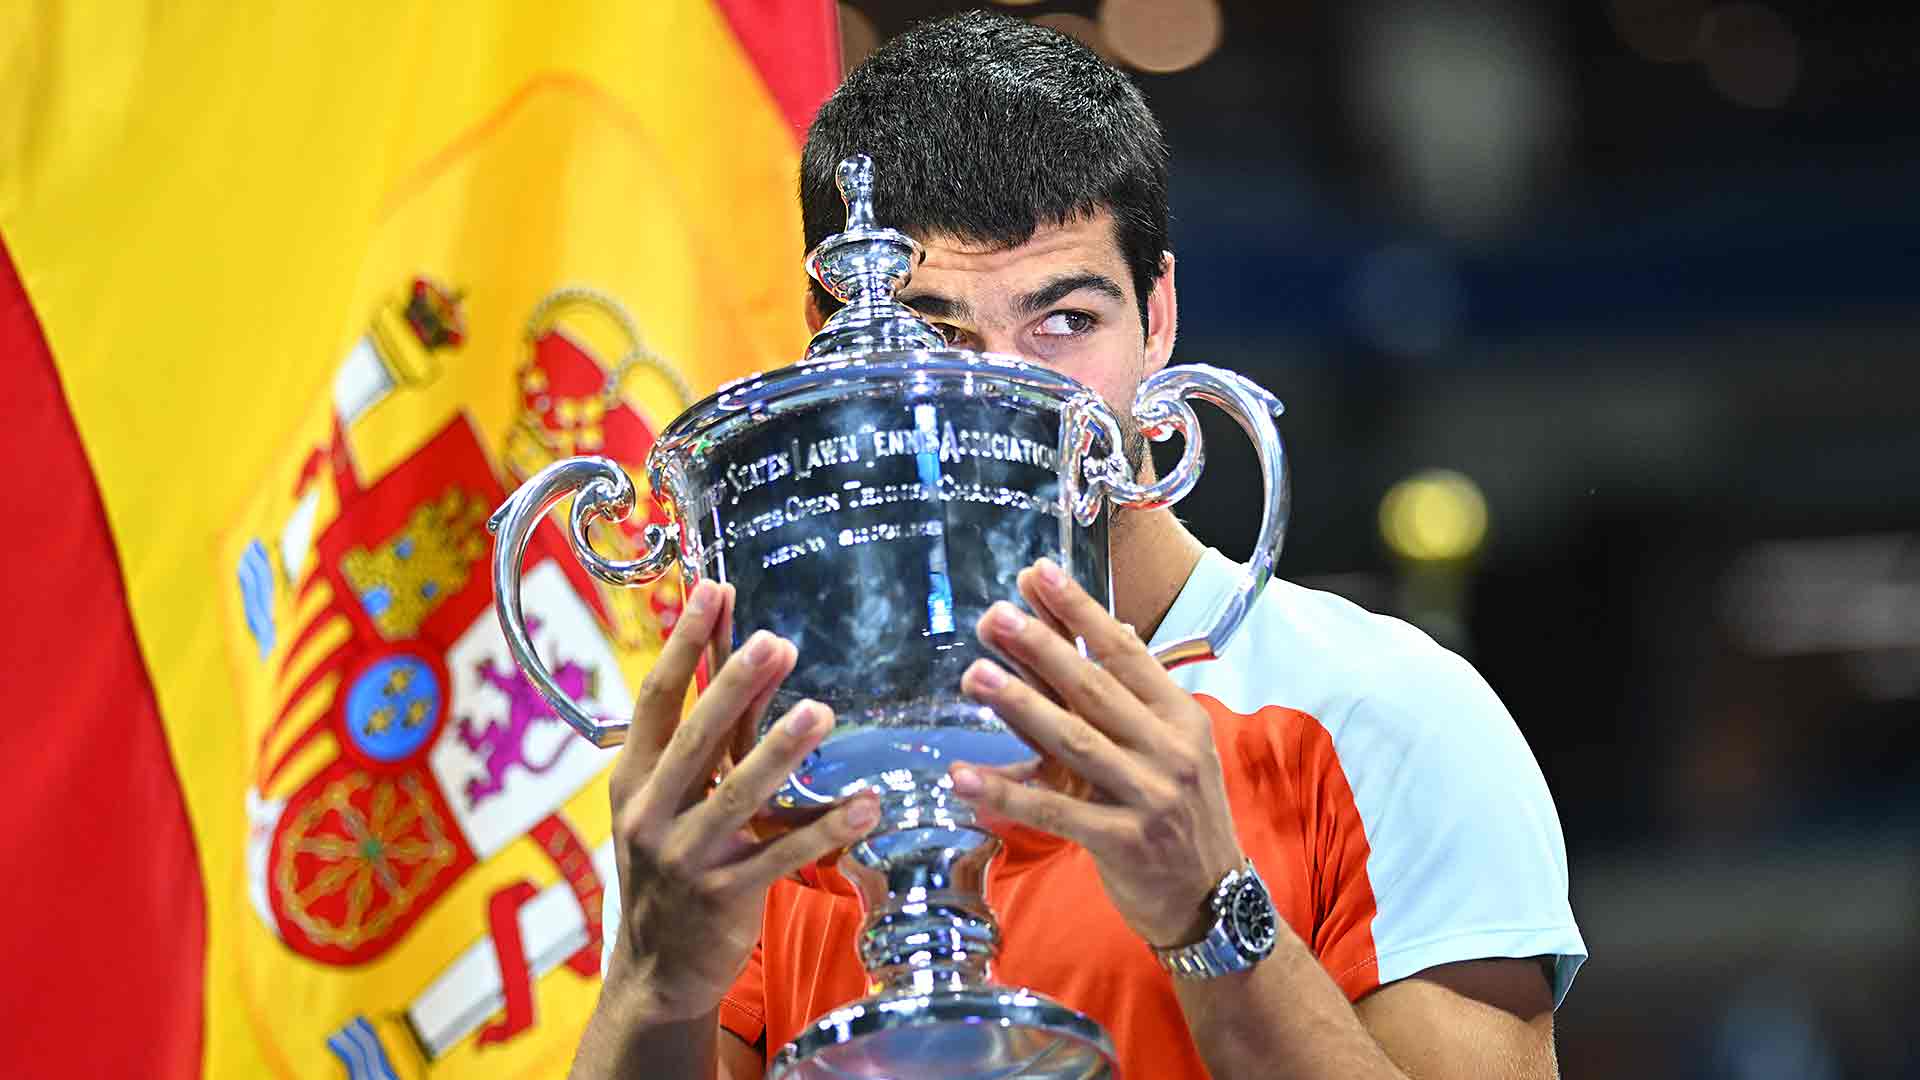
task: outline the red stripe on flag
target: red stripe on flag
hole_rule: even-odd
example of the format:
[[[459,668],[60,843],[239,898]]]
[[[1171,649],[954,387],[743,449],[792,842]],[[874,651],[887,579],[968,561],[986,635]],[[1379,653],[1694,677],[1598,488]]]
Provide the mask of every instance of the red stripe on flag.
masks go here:
[[[841,81],[841,57],[837,4],[830,0],[715,0],[800,141],[819,106]]]
[[[0,760],[8,770],[0,798],[0,830],[10,878],[0,893],[0,934],[6,962],[0,971],[0,1057],[9,1076],[197,1077],[201,1068],[205,900],[195,847],[153,689],[140,654],[105,513],[47,345],[4,244],[0,244],[0,459],[12,465],[0,487],[0,526],[8,533],[0,558],[0,594],[9,610],[0,621]],[[189,507],[156,507],[157,513],[192,513]]]

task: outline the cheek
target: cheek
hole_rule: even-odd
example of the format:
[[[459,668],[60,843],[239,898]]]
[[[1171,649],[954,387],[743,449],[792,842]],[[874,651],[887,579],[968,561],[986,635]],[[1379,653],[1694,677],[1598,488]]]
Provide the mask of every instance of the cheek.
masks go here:
[[[1037,359],[1039,363],[1074,379],[1100,395],[1116,412],[1123,413],[1129,410],[1140,379],[1143,360],[1138,350],[1119,348],[1101,349],[1087,348],[1068,355]]]
[[[1078,373],[1068,373],[1099,395],[1123,424],[1128,423],[1133,401],[1140,381],[1129,371],[1116,371],[1109,369]]]

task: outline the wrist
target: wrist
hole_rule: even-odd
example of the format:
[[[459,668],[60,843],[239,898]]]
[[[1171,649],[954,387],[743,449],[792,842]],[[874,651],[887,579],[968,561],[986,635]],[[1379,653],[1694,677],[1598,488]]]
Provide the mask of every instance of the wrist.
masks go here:
[[[663,1027],[693,1023],[716,1015],[724,989],[694,990],[674,980],[663,978],[645,962],[616,960],[604,974],[600,999],[601,1006],[617,1014],[623,1023],[649,1027]]]
[[[1212,896],[1221,875],[1217,875],[1212,881],[1208,881],[1185,910],[1189,913],[1185,924],[1176,923],[1173,919],[1167,920],[1168,932],[1143,936],[1149,946],[1157,952],[1180,949],[1196,944],[1206,937],[1217,920],[1212,908]]]
[[[1215,894],[1228,875],[1242,868],[1248,860],[1236,848],[1210,860],[1213,872],[1204,879],[1192,882],[1184,898],[1163,918],[1151,932],[1141,932],[1141,938],[1156,952],[1190,946],[1202,941],[1211,931],[1218,918],[1215,908]]]
[[[602,993],[589,1021],[570,1074],[571,1080],[607,1080],[635,1076],[681,1077],[690,1080],[707,1080],[717,1074],[718,1007],[701,1014],[675,1016],[673,1010],[661,1008],[660,998],[644,985],[615,981],[603,984]]]
[[[1280,923],[1269,894],[1252,861],[1243,859],[1240,865],[1224,874],[1209,894],[1206,904],[1207,928],[1191,943],[1173,948],[1155,948],[1155,955],[1165,971],[1185,979],[1205,979],[1249,970],[1272,952],[1279,935]]]

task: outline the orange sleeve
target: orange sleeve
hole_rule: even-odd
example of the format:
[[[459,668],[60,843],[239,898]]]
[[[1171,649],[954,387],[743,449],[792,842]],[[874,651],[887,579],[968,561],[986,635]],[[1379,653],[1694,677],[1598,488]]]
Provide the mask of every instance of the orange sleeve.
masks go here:
[[[766,1029],[763,943],[756,943],[745,969],[720,1002],[719,1021],[723,1028],[759,1051],[764,1061],[766,1054]]]
[[[1303,743],[1298,753],[1311,827],[1314,905],[1316,918],[1310,946],[1325,969],[1351,1001],[1357,1001],[1380,986],[1373,925],[1377,913],[1376,900],[1368,872],[1370,846],[1352,791],[1324,727],[1312,721],[1296,728]]]

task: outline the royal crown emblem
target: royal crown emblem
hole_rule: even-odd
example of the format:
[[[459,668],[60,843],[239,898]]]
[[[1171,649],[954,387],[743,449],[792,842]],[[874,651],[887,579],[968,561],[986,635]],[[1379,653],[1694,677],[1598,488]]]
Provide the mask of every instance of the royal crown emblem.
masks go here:
[[[520,410],[503,452],[508,472],[519,483],[554,461],[578,454],[606,455],[638,472],[664,423],[692,402],[693,392],[677,371],[646,346],[630,314],[616,299],[596,290],[575,287],[554,291],[540,302],[529,317],[524,334],[525,358],[516,375]],[[596,582],[599,601],[606,607],[615,639],[625,648],[656,648],[679,617],[680,595],[678,582],[665,582],[642,589],[614,589]],[[645,510],[618,524],[596,523],[589,530],[595,542],[616,558],[631,558],[645,549],[645,527],[666,524],[666,516],[643,486],[638,495]],[[618,357],[611,363],[602,363],[602,356]]]

